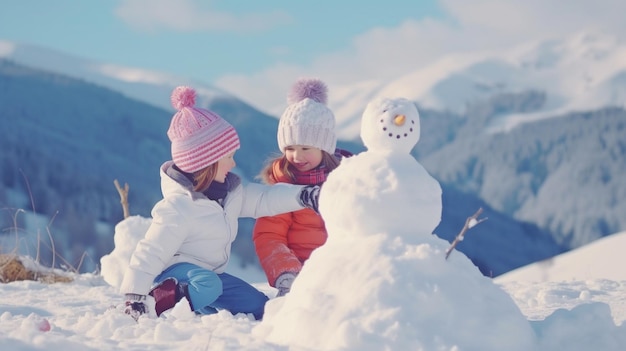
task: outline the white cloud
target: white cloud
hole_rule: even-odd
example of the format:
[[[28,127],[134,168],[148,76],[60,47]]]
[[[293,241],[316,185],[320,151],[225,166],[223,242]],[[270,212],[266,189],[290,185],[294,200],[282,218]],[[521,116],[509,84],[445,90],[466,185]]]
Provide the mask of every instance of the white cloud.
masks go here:
[[[3,40],[0,40],[0,57],[3,57],[8,56],[14,52],[15,50],[15,44],[11,42]]]
[[[211,30],[237,32],[248,32],[268,29],[288,23],[292,20],[288,14],[278,11],[263,13],[237,14],[222,12],[211,9],[208,3],[197,0],[179,0],[175,1],[163,0],[123,0],[115,11],[116,15],[130,26],[143,31],[155,31],[161,29],[170,29],[185,32]]]
[[[623,37],[626,32],[626,24],[622,14],[626,12],[626,2],[619,0],[511,0],[507,1],[495,0],[440,0],[440,4],[448,17],[441,19],[407,20],[393,28],[374,28],[354,38],[351,46],[338,52],[322,53],[307,66],[288,65],[282,62],[252,75],[223,76],[215,82],[218,86],[243,98],[263,110],[278,116],[285,106],[284,96],[291,85],[299,76],[316,76],[324,79],[329,86],[329,100],[333,100],[333,88],[374,79],[383,82],[397,78],[403,74],[426,66],[451,54],[495,50],[513,47],[526,42],[566,36],[586,30],[600,31]],[[285,93],[276,95],[276,91]]]
[[[166,74],[143,69],[126,67],[112,64],[101,64],[94,66],[94,69],[104,75],[126,82],[131,82],[155,84],[164,84],[172,80],[171,75]]]
[[[296,80],[292,77],[309,76],[315,76],[310,74],[302,74],[307,70],[302,67],[284,64],[277,64],[264,70],[252,75],[245,75],[241,74],[224,76],[215,82],[216,86],[228,91],[234,92],[237,97],[258,108],[275,116],[279,116],[286,105],[288,87]]]
[[[599,0],[595,1],[581,0],[514,0],[510,1],[492,0],[475,0],[470,2],[462,0],[440,0],[442,6],[459,24],[461,28],[491,33],[491,37],[510,38],[534,38],[548,34],[560,36],[585,29],[618,32],[625,28],[622,14],[626,8],[626,3],[620,0]]]

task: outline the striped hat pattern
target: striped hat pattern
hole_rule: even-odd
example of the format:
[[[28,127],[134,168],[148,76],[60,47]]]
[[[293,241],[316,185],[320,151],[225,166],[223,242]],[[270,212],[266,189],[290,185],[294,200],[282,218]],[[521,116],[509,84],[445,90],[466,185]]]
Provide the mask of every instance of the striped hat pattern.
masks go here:
[[[226,155],[240,148],[240,141],[235,128],[214,112],[204,109],[194,107],[195,103],[196,93],[194,89],[186,86],[179,86],[174,89],[171,96],[171,104],[177,111],[173,117],[167,134],[171,142],[171,150],[173,162],[183,171],[191,173],[201,170],[214,163]]]

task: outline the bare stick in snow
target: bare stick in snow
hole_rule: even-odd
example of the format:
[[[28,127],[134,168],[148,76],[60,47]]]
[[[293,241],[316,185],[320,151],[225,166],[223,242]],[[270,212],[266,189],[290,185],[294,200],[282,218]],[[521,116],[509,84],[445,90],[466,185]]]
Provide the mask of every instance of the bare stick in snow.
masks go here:
[[[121,199],[120,201],[122,205],[124,218],[125,219],[130,216],[129,212],[129,208],[128,199],[129,186],[126,182],[124,188],[123,187],[122,189],[117,179],[115,179],[114,182],[115,186],[119,193]]]
[[[447,249],[445,258],[448,259],[449,255],[459,242],[463,240],[464,236],[467,231],[483,221],[487,220],[487,217],[479,219],[478,220],[478,216],[482,213],[483,210],[482,207],[477,210],[475,214],[467,218],[465,223],[463,227],[452,243],[451,246]]]

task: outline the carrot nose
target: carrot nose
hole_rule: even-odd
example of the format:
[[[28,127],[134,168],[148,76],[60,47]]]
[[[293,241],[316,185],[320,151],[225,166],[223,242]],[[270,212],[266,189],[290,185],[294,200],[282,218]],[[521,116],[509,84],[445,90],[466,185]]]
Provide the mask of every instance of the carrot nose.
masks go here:
[[[405,115],[399,115],[394,118],[394,124],[396,124],[398,126],[402,126],[405,122],[406,118]]]

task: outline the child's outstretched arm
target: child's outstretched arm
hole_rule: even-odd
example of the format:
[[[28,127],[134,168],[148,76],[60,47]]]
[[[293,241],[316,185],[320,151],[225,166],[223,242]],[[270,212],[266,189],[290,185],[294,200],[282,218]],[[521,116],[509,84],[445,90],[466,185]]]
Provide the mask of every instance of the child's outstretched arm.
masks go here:
[[[299,210],[307,207],[312,208],[317,202],[317,196],[319,196],[319,187],[315,186],[317,190],[309,186],[295,185],[284,183],[279,183],[272,185],[263,185],[256,183],[247,183],[243,188],[243,202],[240,217],[249,217],[256,218],[275,215],[288,212]]]

